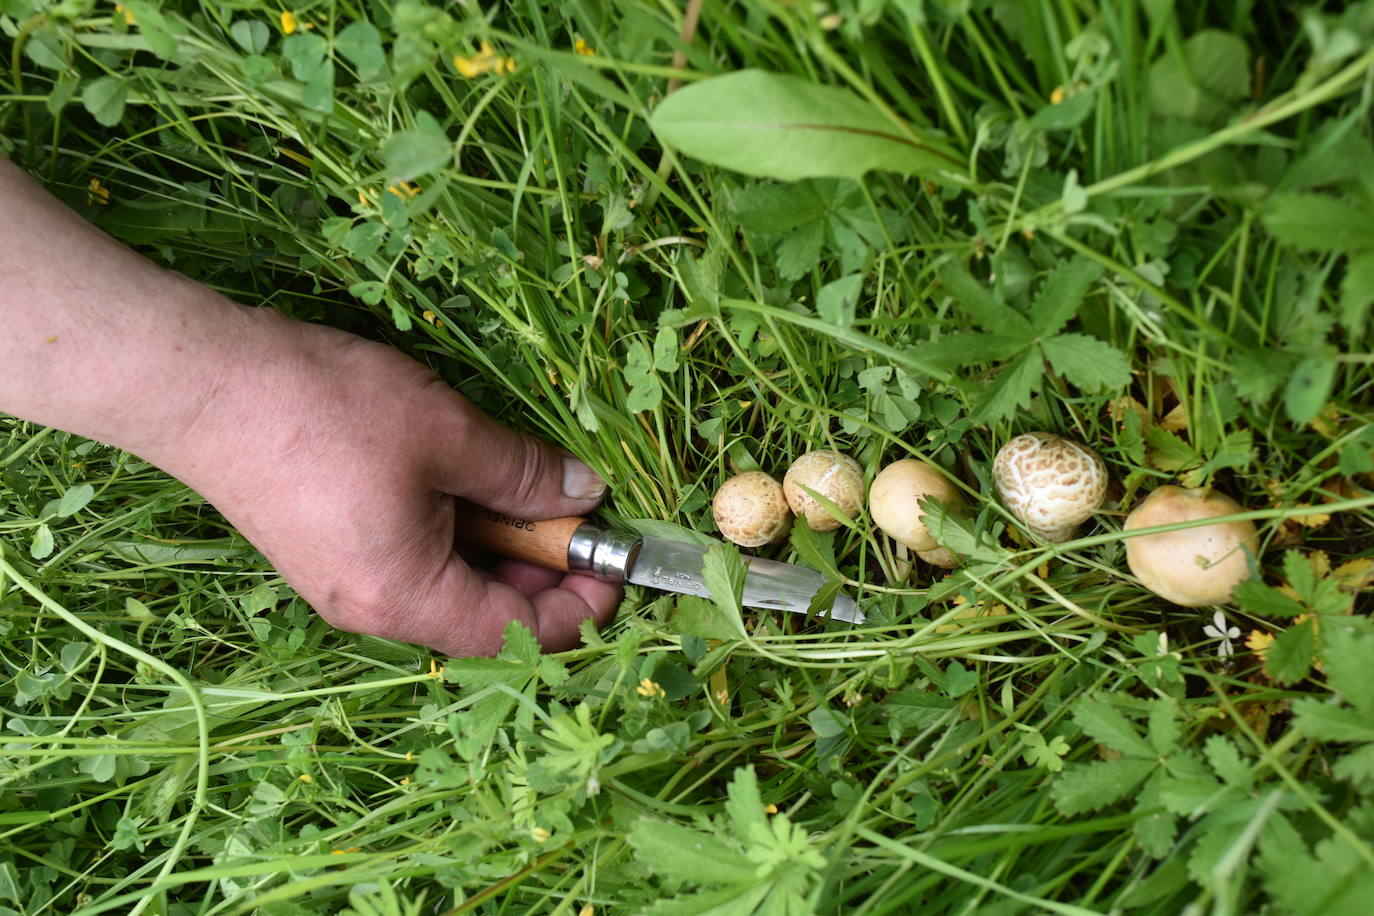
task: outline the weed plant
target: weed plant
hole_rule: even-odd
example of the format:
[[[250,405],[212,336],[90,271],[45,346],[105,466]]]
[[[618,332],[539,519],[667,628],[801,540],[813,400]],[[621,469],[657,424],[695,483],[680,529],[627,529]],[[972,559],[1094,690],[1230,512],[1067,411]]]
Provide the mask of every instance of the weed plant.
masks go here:
[[[545,657],[518,626],[497,659],[457,660],[329,629],[200,497],[135,457],[61,432],[0,420],[0,913],[652,913],[1362,913],[1374,897],[1374,675],[1370,306],[1374,299],[1374,3],[950,0],[425,3],[0,0],[0,148],[112,236],[237,299],[383,339],[415,356],[502,420],[569,447],[614,483],[604,520],[685,537],[713,531],[710,494],[733,471],[775,473],[809,448],[840,448],[872,473],[901,456],[935,461],[964,487],[972,512],[944,518],[943,537],[965,560],[950,573],[910,563],[861,516],[825,536],[801,530],[767,555],[816,567],[858,596],[868,621],[860,627],[630,589],[615,622],[574,651]],[[1237,499],[1262,531],[1256,579],[1219,613],[1175,607],[1144,590],[1125,566],[1121,518],[1148,490],[1163,483],[1216,487]],[[1103,454],[1115,482],[1107,506],[1075,541],[1051,546],[1028,535],[994,497],[990,460],[1008,437],[1038,428],[1079,438]],[[790,104],[806,115],[787,130],[745,135]]]

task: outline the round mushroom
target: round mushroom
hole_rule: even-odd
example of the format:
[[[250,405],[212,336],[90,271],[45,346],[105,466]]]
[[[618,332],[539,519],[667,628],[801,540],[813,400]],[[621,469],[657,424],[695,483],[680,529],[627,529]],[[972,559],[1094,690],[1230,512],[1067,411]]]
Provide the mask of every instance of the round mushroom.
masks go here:
[[[782,486],[771,476],[761,471],[749,471],[731,477],[718,490],[712,502],[714,519],[722,535],[731,542],[744,547],[760,547],[780,539],[791,529],[792,517]]]
[[[1195,607],[1229,602],[1234,587],[1251,577],[1249,557],[1259,552],[1258,532],[1252,522],[1245,520],[1220,523],[1126,539],[1127,565],[1150,591],[1178,605]],[[1123,526],[1126,531],[1168,524],[1226,516],[1243,511],[1240,505],[1225,495],[1206,488],[1187,489],[1166,484],[1153,491],[1127,517]]]
[[[863,476],[861,467],[854,459],[832,450],[814,450],[801,455],[784,475],[783,488],[786,500],[796,514],[803,519],[811,529],[818,531],[835,530],[841,523],[828,513],[822,505],[802,488],[806,487],[830,500],[842,512],[851,517],[858,512],[863,500]]]
[[[869,492],[869,509],[875,524],[887,535],[915,552],[927,563],[945,568],[951,568],[958,564],[955,556],[936,541],[927,528],[920,501],[931,496],[946,504],[963,503],[962,494],[943,472],[927,462],[915,459],[902,459],[886,466],[875,478]]]
[[[1106,493],[1107,473],[1104,461],[1094,450],[1083,444],[1048,432],[1034,431],[1014,437],[999,450],[994,461],[994,480],[999,493],[1011,512],[1035,534],[1056,543],[1071,539],[1080,525],[1100,507]]]

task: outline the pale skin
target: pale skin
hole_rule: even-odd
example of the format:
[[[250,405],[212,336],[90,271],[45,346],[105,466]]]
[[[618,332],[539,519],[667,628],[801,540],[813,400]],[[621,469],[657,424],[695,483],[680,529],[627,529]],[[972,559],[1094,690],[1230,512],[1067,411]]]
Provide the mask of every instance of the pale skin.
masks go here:
[[[605,624],[621,598],[619,586],[506,560],[488,570],[473,569],[455,550],[455,497],[517,517],[540,518],[585,514],[597,506],[606,486],[586,465],[554,447],[496,423],[419,364],[393,349],[331,328],[290,320],[274,310],[240,305],[123,247],[56,201],[11,163],[0,158],[0,411],[108,443],[144,457],[200,493],[267,557],[303,598],[337,628],[417,643],[454,656],[495,653],[509,620],[523,621],[550,651],[575,647],[583,618]]]

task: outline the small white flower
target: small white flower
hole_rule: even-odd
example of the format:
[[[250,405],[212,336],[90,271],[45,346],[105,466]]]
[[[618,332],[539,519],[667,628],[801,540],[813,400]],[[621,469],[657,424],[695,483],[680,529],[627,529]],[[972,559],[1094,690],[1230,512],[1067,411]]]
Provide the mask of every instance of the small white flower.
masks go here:
[[[1213,618],[1214,623],[1204,626],[1204,634],[1214,640],[1218,641],[1217,653],[1219,657],[1224,658],[1234,654],[1232,640],[1240,637],[1241,631],[1236,626],[1229,626],[1227,620],[1221,611],[1215,611]]]

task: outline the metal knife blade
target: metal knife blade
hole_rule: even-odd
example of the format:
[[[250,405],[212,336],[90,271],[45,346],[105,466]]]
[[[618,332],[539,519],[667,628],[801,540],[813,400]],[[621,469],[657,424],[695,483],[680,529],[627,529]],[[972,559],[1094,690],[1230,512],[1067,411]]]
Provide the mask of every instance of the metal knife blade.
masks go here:
[[[706,548],[697,544],[646,536],[640,539],[639,549],[625,575],[630,583],[673,592],[711,598],[701,576]],[[782,610],[805,614],[813,597],[828,581],[815,571],[794,565],[755,557],[745,557],[747,569],[741,602],[746,606]],[[828,615],[836,619],[861,625],[865,619],[852,597],[840,591]]]

